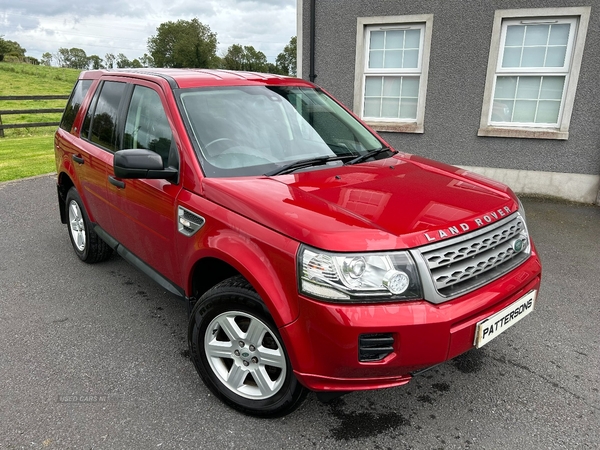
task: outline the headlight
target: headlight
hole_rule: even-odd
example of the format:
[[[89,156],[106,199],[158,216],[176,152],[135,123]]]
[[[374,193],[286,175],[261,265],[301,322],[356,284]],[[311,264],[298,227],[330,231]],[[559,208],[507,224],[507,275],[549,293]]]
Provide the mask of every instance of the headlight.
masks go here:
[[[379,253],[352,253],[346,254],[325,252],[301,245],[298,255],[299,288],[301,293],[317,298],[343,302],[370,302],[417,299],[422,297],[421,286],[415,264],[409,254],[404,251]]]

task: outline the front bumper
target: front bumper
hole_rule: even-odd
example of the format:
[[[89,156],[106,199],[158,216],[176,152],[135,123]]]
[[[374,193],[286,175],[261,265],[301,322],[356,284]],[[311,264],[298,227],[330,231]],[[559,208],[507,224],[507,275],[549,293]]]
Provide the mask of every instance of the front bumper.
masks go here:
[[[476,323],[501,310],[532,290],[539,290],[541,275],[541,265],[534,248],[531,257],[522,265],[500,278],[468,294],[442,304],[433,304],[425,301],[379,304],[335,304],[318,301],[299,296],[300,316],[296,321],[280,329],[281,334],[289,353],[295,375],[302,384],[315,391],[344,391],[378,389],[406,384],[411,378],[413,373],[451,359],[473,348]],[[394,338],[393,351],[379,362],[359,362],[359,335],[389,332]]]

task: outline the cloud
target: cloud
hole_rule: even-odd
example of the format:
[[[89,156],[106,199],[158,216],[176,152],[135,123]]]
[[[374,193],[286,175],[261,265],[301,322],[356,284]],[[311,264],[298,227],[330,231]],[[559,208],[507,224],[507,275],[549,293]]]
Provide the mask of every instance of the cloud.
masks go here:
[[[0,0],[0,28],[5,39],[14,40],[27,50],[27,55],[39,58],[44,52],[56,53],[60,47],[70,48],[75,47],[84,49],[89,56],[95,54],[102,57],[107,53],[123,53],[130,59],[138,58],[147,52],[147,39],[154,34],[160,24],[168,21],[189,20],[195,17],[217,34],[221,54],[232,44],[251,45],[264,53],[272,62],[296,32],[296,0],[143,0],[135,2],[125,2],[121,0],[72,0],[68,2],[53,0]]]
[[[7,17],[5,24],[8,28],[16,30],[22,30],[24,31],[36,29],[40,26],[40,21],[37,17],[21,16],[12,16],[9,18]]]
[[[29,0],[18,2],[11,0],[0,0],[0,10],[10,14],[33,14],[37,16],[44,16],[49,17],[60,16],[70,13],[83,17],[108,15],[123,16],[143,14],[147,11],[150,1],[134,2],[126,2],[118,0],[104,0],[100,1],[78,0],[71,0],[67,2],[52,0]]]
[[[231,0],[236,4],[241,5],[250,3],[252,4],[256,4],[260,6],[268,4],[276,6],[283,7],[290,6],[295,7],[296,3],[296,0]]]

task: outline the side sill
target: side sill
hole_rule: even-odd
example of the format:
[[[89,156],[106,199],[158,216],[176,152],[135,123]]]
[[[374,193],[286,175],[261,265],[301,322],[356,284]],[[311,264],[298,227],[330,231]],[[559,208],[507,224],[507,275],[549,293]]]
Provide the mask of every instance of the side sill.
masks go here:
[[[163,288],[169,292],[187,301],[184,290],[163,276],[158,272],[128,250],[121,244],[106,232],[99,225],[94,225],[94,231],[112,248],[124,259],[146,275]]]

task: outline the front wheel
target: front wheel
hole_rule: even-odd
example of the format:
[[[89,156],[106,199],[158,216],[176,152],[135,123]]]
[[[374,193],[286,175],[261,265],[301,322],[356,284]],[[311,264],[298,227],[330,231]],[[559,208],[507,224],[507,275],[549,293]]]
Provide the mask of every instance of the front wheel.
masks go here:
[[[196,303],[190,319],[189,332],[190,355],[201,377],[214,394],[226,403],[239,411],[255,416],[274,417],[288,414],[298,407],[308,392],[295,378],[288,356],[278,331],[261,299],[246,280],[241,277],[234,277],[222,282],[210,290]]]

